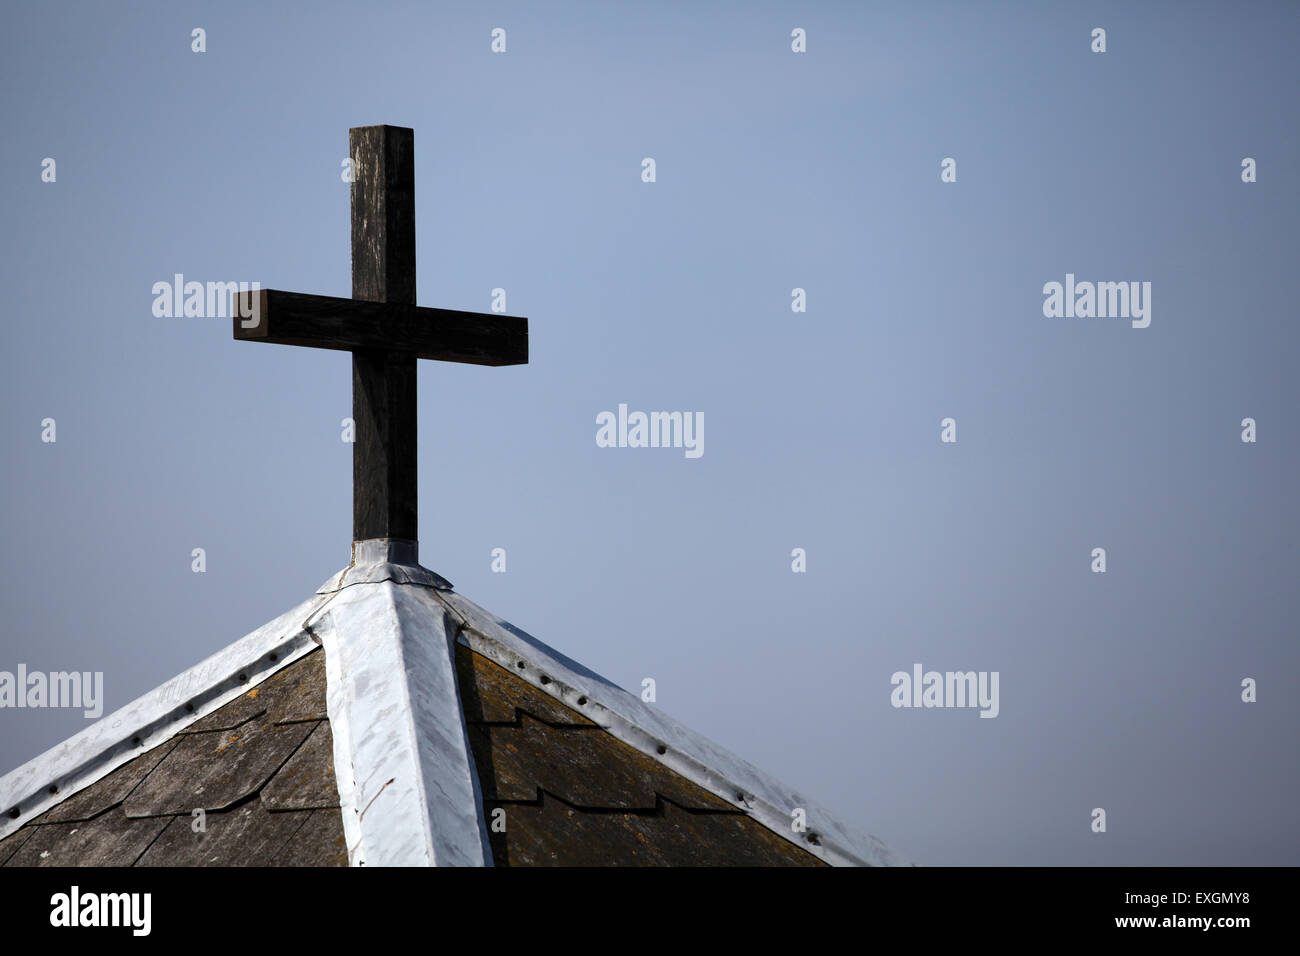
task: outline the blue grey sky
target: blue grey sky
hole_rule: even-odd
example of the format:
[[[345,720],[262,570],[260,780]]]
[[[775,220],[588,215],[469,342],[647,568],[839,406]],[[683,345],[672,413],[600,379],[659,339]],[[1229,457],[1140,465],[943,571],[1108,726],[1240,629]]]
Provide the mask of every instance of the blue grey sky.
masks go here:
[[[1,35],[0,252],[7,320],[0,327],[3,467],[0,669],[103,671],[108,712],[302,601],[347,562],[351,537],[350,365],[347,353],[233,342],[228,318],[155,318],[152,285],[173,277],[349,296],[348,127],[386,123],[415,128],[419,305],[488,312],[494,287],[530,322],[531,363],[515,369],[420,363],[421,559],[470,598],[629,689],[653,676],[660,707],[922,864],[1300,864],[1297,543],[1297,253],[1300,7],[1289,3],[334,3],[6,4]],[[923,668],[999,672],[1001,712],[891,707],[891,674]],[[618,408],[702,412],[705,451],[597,447],[595,417]],[[1151,282],[1151,322],[1043,316],[1043,285],[1077,280]],[[0,710],[0,774],[86,726],[78,710]],[[1258,702],[1241,701],[1243,678],[1258,681]],[[57,420],[57,442],[41,442],[42,419]],[[956,160],[957,182],[940,182],[943,158]],[[807,53],[791,52],[792,29],[806,30]],[[1257,183],[1242,182],[1242,158],[1257,161]],[[1106,53],[1091,52],[1093,27],[1106,29]],[[792,288],[806,289],[807,312],[792,312]],[[957,421],[957,442],[940,442],[945,417]],[[1093,808],[1106,809],[1107,832],[1092,833]],[[791,571],[794,547],[806,549],[807,572]]]

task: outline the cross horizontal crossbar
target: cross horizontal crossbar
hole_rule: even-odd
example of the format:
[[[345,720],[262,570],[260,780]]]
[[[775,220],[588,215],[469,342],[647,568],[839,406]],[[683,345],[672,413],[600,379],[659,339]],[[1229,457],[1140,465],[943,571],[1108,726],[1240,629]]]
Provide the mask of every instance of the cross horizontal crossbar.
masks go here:
[[[526,317],[421,307],[406,304],[304,294],[262,289],[234,294],[234,339],[350,351],[406,352],[420,358],[490,366],[526,364],[528,360],[528,333]]]

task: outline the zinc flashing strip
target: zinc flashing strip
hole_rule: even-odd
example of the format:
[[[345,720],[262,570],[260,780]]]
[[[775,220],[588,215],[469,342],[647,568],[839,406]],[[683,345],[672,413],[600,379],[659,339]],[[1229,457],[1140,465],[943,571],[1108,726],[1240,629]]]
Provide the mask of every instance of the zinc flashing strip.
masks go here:
[[[0,839],[47,810],[255,687],[317,646],[303,625],[309,616],[332,598],[317,595],[240,639],[0,778]],[[19,812],[15,818],[9,814],[15,806]]]
[[[309,624],[324,644],[327,664],[327,707],[335,744],[335,767],[351,866],[491,866],[492,861],[478,784],[467,735],[454,666],[454,626],[448,626],[446,609],[433,598],[434,589],[386,581],[349,584]]]
[[[454,592],[440,591],[435,596],[462,622],[458,640],[589,719],[620,740],[737,807],[774,832],[829,864],[841,866],[905,866],[911,864],[877,838],[849,828],[820,806],[623,689]],[[794,832],[792,810],[803,807],[806,814],[806,831]]]
[[[420,585],[449,591],[453,586],[447,580],[418,564],[418,542],[402,539],[377,538],[354,541],[352,547],[352,559],[350,564],[327,580],[318,590],[317,594],[331,594],[358,583],[378,583],[389,581],[399,584]]]

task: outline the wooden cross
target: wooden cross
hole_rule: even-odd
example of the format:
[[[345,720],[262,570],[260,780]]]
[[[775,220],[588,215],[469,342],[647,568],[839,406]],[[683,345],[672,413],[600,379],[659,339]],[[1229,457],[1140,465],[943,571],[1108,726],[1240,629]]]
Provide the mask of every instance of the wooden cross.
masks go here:
[[[352,351],[354,442],[353,452],[354,542],[375,538],[418,541],[416,358],[498,366],[528,362],[527,318],[416,307],[413,130],[390,125],[350,129],[350,152],[353,168],[351,196],[352,299],[261,290],[237,294],[234,311],[234,339]]]

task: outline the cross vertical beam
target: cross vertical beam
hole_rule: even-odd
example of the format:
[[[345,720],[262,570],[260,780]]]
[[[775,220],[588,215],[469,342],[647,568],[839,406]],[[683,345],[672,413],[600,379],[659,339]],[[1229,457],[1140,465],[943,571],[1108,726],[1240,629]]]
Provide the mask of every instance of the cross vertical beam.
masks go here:
[[[416,356],[409,351],[353,350],[353,412],[355,439],[353,451],[354,541],[379,538],[418,541]],[[413,129],[389,126],[355,127],[348,131],[353,170],[351,214],[352,298],[409,305],[416,304]]]

